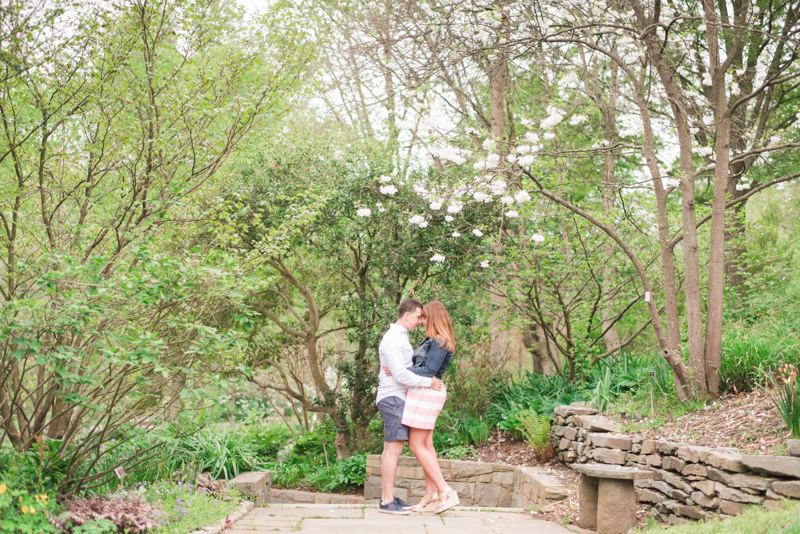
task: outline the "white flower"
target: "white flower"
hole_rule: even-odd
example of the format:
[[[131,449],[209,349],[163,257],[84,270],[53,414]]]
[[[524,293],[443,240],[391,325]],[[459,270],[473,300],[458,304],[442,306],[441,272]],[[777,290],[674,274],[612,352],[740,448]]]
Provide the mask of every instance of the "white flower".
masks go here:
[[[428,150],[431,155],[441,160],[450,161],[460,165],[467,161],[465,156],[469,156],[472,152],[460,148],[447,145],[441,145],[439,146],[430,147]]]
[[[519,145],[516,150],[520,154],[526,154],[530,152],[531,152],[531,147],[528,145]]]
[[[702,157],[706,157],[711,155],[714,151],[712,147],[696,147],[693,151],[697,154]]]
[[[393,185],[386,185],[380,187],[379,190],[381,194],[392,196],[398,192],[398,189]]]
[[[519,165],[523,166],[527,166],[533,164],[537,156],[530,154],[519,158],[518,163]]]
[[[360,208],[362,209],[357,210],[356,214],[360,217],[369,217],[373,211],[369,208]]]
[[[484,268],[489,268],[490,265],[488,261],[482,261],[480,264],[481,267]]]
[[[579,125],[588,120],[588,117],[585,115],[575,115],[570,119],[569,124],[572,125]]]
[[[383,175],[378,179],[383,183],[388,183],[392,181],[392,177],[391,177],[387,175]]]
[[[489,198],[487,194],[478,191],[473,194],[474,199],[478,202],[484,202]]]
[[[551,106],[546,109],[549,115],[545,120],[540,123],[540,127],[545,130],[547,130],[558,124],[563,120],[564,116],[561,111]]]
[[[438,263],[444,262],[446,258],[442,255],[438,253],[435,253],[430,259],[430,261],[435,262],[440,262]]]
[[[459,201],[451,201],[447,208],[447,212],[451,214],[456,214],[460,212],[463,208],[463,204]]]
[[[519,215],[518,211],[514,210],[509,210],[511,211],[507,211],[505,215],[508,218],[517,218]]]
[[[515,201],[514,200],[511,196],[506,195],[506,196],[501,197],[500,202],[507,205],[511,204]]]
[[[450,222],[454,221],[454,217],[453,217],[449,215],[445,216],[445,222]]]
[[[443,202],[442,200],[436,200],[430,203],[430,209],[433,210],[438,210],[442,208]]]
[[[509,154],[506,156],[506,160],[507,162],[512,164],[516,162],[516,156],[513,154]]]
[[[491,154],[487,156],[486,161],[486,168],[493,168],[497,167],[500,161],[500,156],[497,154]]]
[[[486,160],[481,159],[473,163],[473,167],[475,170],[479,170],[487,168],[486,167]]]
[[[527,191],[523,190],[521,190],[515,195],[515,199],[517,203],[521,205],[525,202],[530,201],[531,197]]]
[[[410,218],[409,218],[408,222],[413,225],[418,225],[426,220],[425,219],[424,217],[420,215],[416,215]]]
[[[420,227],[418,228],[425,228],[427,227],[429,223],[426,221],[422,221],[424,222],[420,222],[418,226]]]
[[[738,83],[735,82],[731,84],[730,92],[731,90],[731,95],[736,96],[740,95],[741,93],[740,87],[739,87]]]
[[[381,213],[385,212],[386,211],[384,207],[379,207],[378,211]]]
[[[423,3],[419,3],[419,7],[430,17],[434,17],[435,13],[429,4],[422,2]]]
[[[539,140],[539,136],[535,133],[530,131],[525,134],[525,138],[530,142],[534,144],[538,144]]]
[[[699,128],[693,127],[691,128],[690,129],[690,133],[691,135],[695,135],[699,133]]]
[[[497,143],[495,139],[490,138],[486,138],[482,143],[482,147],[488,152],[494,151]]]
[[[472,232],[475,236],[480,237],[481,237],[484,235],[480,230],[476,228],[477,229],[473,229]]]
[[[769,144],[772,145],[780,144],[781,138],[777,136],[772,136],[771,138],[770,136]]]
[[[497,195],[501,195],[505,191],[507,187],[507,183],[502,180],[498,180],[489,184],[489,187],[492,194]]]
[[[697,27],[697,30],[701,32],[705,32],[706,30],[706,25],[704,24],[702,24]]]
[[[551,140],[555,138],[555,133],[551,132],[547,132],[542,136],[547,140]]]
[[[702,79],[702,84],[708,86],[712,86],[713,82],[710,73],[705,73],[703,74]]]
[[[532,235],[532,240],[537,243],[540,243],[544,241],[545,239],[543,235],[537,233]]]
[[[416,126],[416,125],[413,121],[405,119],[399,119],[396,124],[399,130],[413,130]]]
[[[454,231],[451,235],[456,238],[461,236],[461,235],[458,231]]]
[[[427,189],[420,185],[417,185],[413,188],[416,193],[420,195],[424,195],[427,194]]]

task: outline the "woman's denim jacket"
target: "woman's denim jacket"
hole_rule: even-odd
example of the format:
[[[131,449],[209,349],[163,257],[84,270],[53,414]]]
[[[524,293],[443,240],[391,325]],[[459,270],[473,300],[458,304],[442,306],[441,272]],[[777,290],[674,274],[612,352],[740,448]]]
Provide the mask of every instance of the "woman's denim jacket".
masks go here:
[[[427,377],[435,377],[441,380],[444,373],[447,369],[453,356],[452,352],[447,351],[446,346],[440,347],[438,341],[431,338],[426,338],[419,346],[414,353],[412,359],[412,367],[407,368],[416,375]]]

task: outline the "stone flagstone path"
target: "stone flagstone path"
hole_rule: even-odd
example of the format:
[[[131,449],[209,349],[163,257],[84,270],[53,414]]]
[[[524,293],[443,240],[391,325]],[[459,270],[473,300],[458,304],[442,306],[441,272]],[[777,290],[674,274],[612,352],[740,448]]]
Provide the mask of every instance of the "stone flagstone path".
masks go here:
[[[377,506],[306,504],[273,504],[254,509],[224,532],[226,534],[251,534],[273,532],[299,532],[309,534],[568,534],[585,531],[572,527],[566,528],[555,523],[531,518],[529,514],[513,509],[492,509],[477,512],[475,508],[457,508],[438,515],[413,513],[409,516],[393,516],[379,513]]]

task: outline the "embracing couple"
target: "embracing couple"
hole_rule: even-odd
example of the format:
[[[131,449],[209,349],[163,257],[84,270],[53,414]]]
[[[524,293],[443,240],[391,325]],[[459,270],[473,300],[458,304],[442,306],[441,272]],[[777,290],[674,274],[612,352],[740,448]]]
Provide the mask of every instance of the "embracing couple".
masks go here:
[[[446,401],[446,391],[441,378],[451,361],[455,347],[453,326],[448,312],[440,302],[434,301],[424,306],[414,299],[406,299],[399,306],[397,322],[390,325],[379,346],[381,368],[376,403],[384,424],[384,447],[381,459],[382,493],[379,512],[407,516],[409,511],[441,513],[459,503],[458,495],[444,480],[433,444],[433,433],[436,420]],[[397,465],[406,440],[410,449],[424,470],[426,486],[425,495],[418,504],[412,506],[393,496],[393,491]],[[414,351],[409,340],[409,333],[421,324],[425,326],[426,340]]]

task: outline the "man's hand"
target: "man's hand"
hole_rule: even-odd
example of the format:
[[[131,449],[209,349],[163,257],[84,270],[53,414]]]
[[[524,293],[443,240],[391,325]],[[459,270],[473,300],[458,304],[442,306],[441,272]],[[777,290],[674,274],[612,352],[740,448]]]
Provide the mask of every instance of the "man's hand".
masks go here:
[[[387,377],[391,377],[392,375],[390,371],[388,366],[383,366],[383,368],[384,372]]]
[[[435,377],[432,377],[431,382],[431,389],[437,390],[438,391],[443,389],[444,387],[443,382]]]

